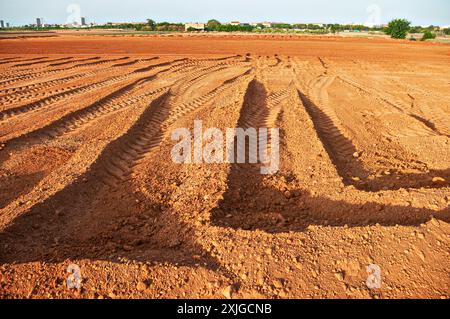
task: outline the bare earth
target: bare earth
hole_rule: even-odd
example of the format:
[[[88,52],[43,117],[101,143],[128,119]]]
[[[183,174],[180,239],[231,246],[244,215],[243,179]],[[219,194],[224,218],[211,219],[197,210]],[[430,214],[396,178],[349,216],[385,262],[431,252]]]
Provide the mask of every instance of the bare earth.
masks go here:
[[[378,39],[247,37],[229,36],[205,37],[77,37],[0,39],[0,298],[445,298],[450,298],[450,53],[450,46]],[[258,164],[174,164],[171,159],[171,130],[180,127],[192,128],[195,119],[202,119],[204,128],[280,127],[280,170],[276,175],[261,176]],[[380,265],[382,280],[380,289],[369,289],[366,284],[368,264]],[[68,265],[77,264],[81,269],[82,289],[67,289]]]

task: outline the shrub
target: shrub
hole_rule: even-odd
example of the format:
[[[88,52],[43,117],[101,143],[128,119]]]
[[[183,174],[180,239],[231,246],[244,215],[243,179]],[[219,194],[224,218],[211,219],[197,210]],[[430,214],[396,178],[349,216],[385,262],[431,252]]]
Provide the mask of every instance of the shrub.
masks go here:
[[[410,29],[410,26],[411,22],[410,22],[405,19],[397,19],[390,21],[387,28],[385,32],[393,38],[398,39],[405,39]]]
[[[436,37],[436,35],[430,31],[426,30],[428,31],[425,31],[421,40],[424,41],[431,39],[435,39]]]

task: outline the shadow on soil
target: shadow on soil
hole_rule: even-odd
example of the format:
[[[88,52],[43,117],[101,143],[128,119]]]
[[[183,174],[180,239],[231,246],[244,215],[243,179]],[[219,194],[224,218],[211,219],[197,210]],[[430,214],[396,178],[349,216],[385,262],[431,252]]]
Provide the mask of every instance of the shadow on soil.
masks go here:
[[[193,267],[202,267],[219,271],[229,278],[235,277],[223,268],[220,263],[198,244],[194,228],[180,220],[171,206],[166,203],[162,191],[160,200],[153,200],[147,196],[129,179],[112,188],[100,181],[104,176],[104,165],[124,141],[129,138],[128,134],[109,145],[87,172],[55,195],[36,205],[16,219],[0,233],[0,263],[61,262],[67,259],[85,259],[118,262],[118,257],[145,262],[166,262]],[[231,169],[227,182],[228,188],[217,208],[211,212],[211,225],[236,229],[261,230],[271,233],[294,231],[302,232],[310,225],[361,227],[378,224],[385,226],[403,225],[408,226],[417,226],[430,220],[432,216],[450,223],[450,208],[437,212],[430,209],[419,209],[401,206],[383,206],[370,202],[359,205],[313,196],[301,188],[291,191],[290,197],[273,187],[268,186],[257,165],[235,164]],[[138,133],[141,124],[137,123],[135,128]],[[281,178],[279,173],[271,178]],[[291,177],[285,176],[286,181],[290,182]],[[132,128],[130,135],[135,134]]]
[[[39,262],[57,263],[69,259],[79,259],[102,260],[120,263],[119,256],[135,261],[169,263],[194,267],[203,267],[220,271],[228,278],[235,277],[221,267],[219,262],[197,244],[193,229],[176,218],[176,213],[167,205],[152,201],[128,180],[113,188],[104,184],[94,170],[83,175],[76,181],[45,201],[36,205],[15,220],[0,233],[0,263],[16,263]],[[122,190],[136,190],[126,193]]]
[[[102,260],[119,263],[121,258],[135,261],[169,263],[194,267],[202,267],[217,271],[231,280],[236,276],[230,273],[213,257],[196,242],[195,229],[179,220],[178,215],[164,199],[166,194],[162,191],[156,192],[159,198],[152,199],[141,191],[139,186],[133,184],[132,179],[126,178],[118,182],[115,176],[111,175],[106,168],[113,158],[121,157],[133,162],[129,154],[124,157],[124,148],[138,138],[146,126],[155,125],[155,106],[150,106],[128,132],[109,144],[89,170],[63,189],[42,202],[38,203],[15,219],[0,232],[0,263],[16,263],[39,262],[57,263],[70,259],[79,259]],[[158,105],[171,93],[167,93],[151,103]],[[154,136],[161,137],[157,129]],[[159,123],[163,124],[163,119],[159,119]]]
[[[30,191],[42,178],[46,174],[43,172],[36,172],[36,173],[20,175],[15,175],[3,177],[0,178],[0,209],[4,208],[7,204],[16,199],[22,195]]]
[[[284,176],[280,173],[269,177],[260,174],[260,164],[232,164],[227,180],[227,189],[216,209],[212,211],[211,221],[214,226],[248,230],[261,230],[271,233],[276,233],[294,231],[304,231],[310,225],[317,225],[335,227],[361,227],[379,224],[383,226],[417,226],[428,221],[433,217],[450,223],[450,207],[438,212],[431,209],[420,209],[406,206],[382,205],[372,202],[357,205],[322,197],[313,196],[302,188],[292,189],[287,193],[269,185],[276,185],[279,180],[285,180],[288,184],[299,185],[294,176]],[[360,172],[366,172],[361,163],[356,160],[345,161],[340,152],[345,150],[351,154],[356,151],[351,141],[342,136],[336,128],[330,127],[333,121],[298,90],[299,96],[312,118],[321,139],[340,174],[350,170]],[[416,174],[381,177],[373,181],[362,184],[356,184],[343,175],[344,184],[354,186],[365,191],[374,191],[384,189],[391,189],[429,187],[437,188],[450,186],[448,182],[437,184],[430,182],[434,176],[441,176],[450,181],[450,169],[426,174]],[[254,117],[253,109],[262,109],[266,107],[264,103],[265,99],[259,98],[266,95],[264,87],[254,86],[255,90],[259,88],[260,95],[247,95],[238,123],[242,127]],[[335,135],[330,135],[324,128],[328,128]],[[245,109],[247,105],[258,105]]]
[[[261,230],[271,233],[276,233],[294,231],[303,231],[310,225],[315,225],[335,227],[363,227],[378,224],[385,226],[417,226],[428,221],[433,217],[450,223],[450,207],[439,212],[429,209],[422,209],[405,206],[386,205],[370,202],[358,205],[351,204],[322,197],[313,196],[302,188],[290,190],[288,194],[269,186],[263,186],[268,183],[256,168],[251,169],[245,168],[242,164],[232,167],[228,180],[228,189],[225,193],[223,199],[212,213],[212,224],[217,226],[248,230]],[[281,175],[277,174],[272,179],[277,180]],[[283,179],[289,181],[290,177],[288,176]]]
[[[332,119],[299,90],[298,92],[299,96],[313,122],[319,137],[343,181],[346,186],[351,185],[360,190],[372,192],[376,192],[382,190],[398,190],[402,188],[445,188],[450,186],[450,169],[440,170],[432,170],[425,173],[410,174],[398,173],[394,171],[388,175],[380,176],[370,180],[356,180],[352,179],[353,176],[369,176],[370,174],[359,159],[353,158],[352,154],[358,151],[351,140],[344,136],[334,124]],[[439,177],[445,180],[441,182],[433,182],[433,177]]]

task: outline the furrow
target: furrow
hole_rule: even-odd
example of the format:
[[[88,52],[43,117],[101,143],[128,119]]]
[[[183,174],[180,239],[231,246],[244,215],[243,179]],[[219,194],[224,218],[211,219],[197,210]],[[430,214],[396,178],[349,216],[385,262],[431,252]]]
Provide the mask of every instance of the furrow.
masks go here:
[[[235,77],[225,82],[220,86],[206,94],[192,101],[180,105],[173,108],[170,107],[170,101],[166,100],[154,108],[154,112],[142,126],[140,130],[124,139],[120,147],[122,155],[113,156],[105,165],[105,171],[109,173],[104,181],[107,185],[114,186],[119,182],[129,178],[132,168],[137,165],[139,160],[145,157],[145,154],[149,152],[160,143],[160,142],[166,135],[170,128],[178,119],[212,101],[217,95],[221,93],[242,81],[248,80],[248,71],[243,74]]]
[[[167,103],[171,95],[170,90],[167,90],[153,101],[137,123],[129,130],[129,132],[117,140],[114,146],[119,151],[106,155],[102,161],[103,173],[101,173],[101,178],[104,183],[111,186],[116,186],[119,182],[124,180],[128,175],[135,160],[141,157],[153,147],[157,145],[161,136],[160,132],[161,128],[160,126],[169,115],[169,106]]]
[[[304,94],[298,89],[298,94],[306,110],[313,122],[318,135],[334,164],[342,171],[346,171],[347,159],[352,157],[352,156],[357,150],[349,138],[347,138],[333,119],[337,120],[337,116],[330,114],[330,110],[327,111],[318,107]]]
[[[55,123],[44,129],[39,132],[53,138],[75,131],[84,126],[101,117],[106,116],[112,113],[137,104],[144,100],[155,96],[168,89],[168,87],[162,87],[136,96],[132,96],[132,90],[137,83],[134,83],[122,89],[83,109],[68,115],[59,120]],[[120,97],[121,101],[115,101]]]
[[[67,99],[77,94],[86,93],[98,88],[116,83],[137,75],[135,71],[133,71],[127,74],[116,76],[96,83],[79,87],[70,87],[66,88],[63,92],[57,92],[50,96],[46,97],[34,102],[21,106],[15,107],[0,111],[0,121],[11,117],[43,107],[55,102]],[[184,67],[181,65],[176,64],[176,65],[170,67],[162,70],[155,74],[159,76],[163,73],[166,73],[171,71],[178,72],[177,68]],[[154,69],[153,66],[150,70]],[[161,65],[166,65],[165,63]]]
[[[68,61],[56,63],[53,63],[48,65],[49,67],[53,67],[65,65],[73,63],[86,62],[84,61],[98,60],[101,58],[99,57],[90,57],[92,58],[87,58],[75,60]]]
[[[17,64],[13,65],[12,67],[18,67],[29,66],[46,63],[56,62],[63,61],[71,59],[73,59],[73,57],[65,57],[61,58],[47,60],[34,62],[32,62]]]
[[[125,74],[127,75],[116,76],[109,79],[98,82],[93,84],[85,85],[80,87],[74,88],[70,88],[67,90],[42,99],[37,101],[20,106],[0,111],[0,121],[28,112],[33,111],[60,101],[66,100],[72,97],[77,95],[86,93],[124,80],[130,77],[130,74]]]
[[[11,78],[4,81],[0,82],[0,86],[5,86],[10,85],[16,83],[20,81],[27,81],[48,76],[62,72],[66,72],[70,70],[74,70],[85,67],[102,65],[110,63],[114,61],[118,61],[120,60],[127,59],[127,57],[123,58],[108,60],[104,60],[96,62],[82,64],[78,64],[67,68],[63,68],[51,70],[40,72],[30,73]],[[110,66],[105,69],[99,69],[92,72],[99,72],[107,70],[111,67]]]

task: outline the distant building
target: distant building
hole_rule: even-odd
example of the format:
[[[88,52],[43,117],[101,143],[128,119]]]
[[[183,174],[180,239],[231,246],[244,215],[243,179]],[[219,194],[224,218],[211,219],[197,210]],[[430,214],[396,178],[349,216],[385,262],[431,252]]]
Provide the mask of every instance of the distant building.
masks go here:
[[[263,22],[262,25],[267,28],[271,28],[273,25],[273,23],[269,22]]]
[[[36,26],[39,28],[43,26],[43,18],[36,18]]]
[[[188,31],[190,29],[194,29],[198,31],[202,31],[205,30],[205,23],[186,23],[185,26],[185,31]]]
[[[10,24],[8,23],[6,23],[6,28],[9,28],[10,26]]]
[[[4,26],[4,21],[2,20],[0,20],[0,28],[2,28],[3,30]]]
[[[81,17],[81,24],[82,26],[86,26],[86,18],[85,17]]]
[[[144,25],[148,23],[146,22],[137,22],[131,21],[133,22],[108,22],[104,25],[113,26],[119,26],[127,24],[134,25]],[[97,25],[99,24],[93,23],[90,24],[93,25]]]
[[[238,26],[242,24],[238,21],[231,21],[229,24],[233,26]]]

